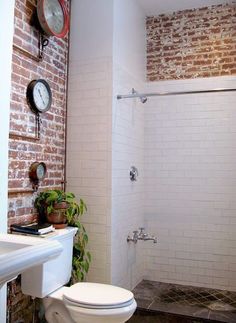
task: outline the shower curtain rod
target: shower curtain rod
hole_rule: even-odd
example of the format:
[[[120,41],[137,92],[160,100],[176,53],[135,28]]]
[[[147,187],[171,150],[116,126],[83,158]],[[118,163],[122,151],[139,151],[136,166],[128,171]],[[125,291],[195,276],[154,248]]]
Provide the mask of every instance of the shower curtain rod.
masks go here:
[[[236,91],[236,88],[215,88],[217,89],[205,90],[198,90],[190,91],[170,92],[166,92],[146,93],[139,93],[134,89],[132,89],[132,94],[124,95],[117,95],[117,99],[120,100],[120,99],[133,98],[140,98],[141,100],[146,102],[146,100],[144,100],[148,97],[157,96],[168,96],[179,95],[198,94],[208,93],[223,92],[231,92]]]

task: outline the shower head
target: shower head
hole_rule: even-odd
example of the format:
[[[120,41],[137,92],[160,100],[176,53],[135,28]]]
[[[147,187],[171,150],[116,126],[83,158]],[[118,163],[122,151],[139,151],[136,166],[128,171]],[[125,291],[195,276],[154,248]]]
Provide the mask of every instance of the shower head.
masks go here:
[[[139,96],[139,98],[141,102],[142,104],[143,102],[143,104],[147,102],[147,97],[145,96],[140,95],[133,87],[132,90],[132,94],[135,94],[138,98]]]

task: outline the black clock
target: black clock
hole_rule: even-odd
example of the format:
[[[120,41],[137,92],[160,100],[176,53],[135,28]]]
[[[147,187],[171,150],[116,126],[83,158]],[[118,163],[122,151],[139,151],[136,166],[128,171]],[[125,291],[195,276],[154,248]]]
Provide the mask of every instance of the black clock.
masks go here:
[[[39,79],[37,80],[32,80],[29,84],[27,88],[27,92],[26,94],[28,103],[33,112],[37,113],[42,113],[47,111],[50,109],[52,102],[52,93],[49,85],[47,81],[43,79]]]

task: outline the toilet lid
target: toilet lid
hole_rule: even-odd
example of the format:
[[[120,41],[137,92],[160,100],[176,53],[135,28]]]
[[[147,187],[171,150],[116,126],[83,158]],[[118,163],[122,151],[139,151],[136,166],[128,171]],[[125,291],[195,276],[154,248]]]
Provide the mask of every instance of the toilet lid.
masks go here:
[[[64,297],[65,301],[70,301],[67,303],[74,303],[75,306],[79,306],[89,308],[115,308],[127,306],[131,304],[134,300],[133,293],[125,289],[118,287],[106,284],[90,283],[78,283],[68,288],[64,293]]]

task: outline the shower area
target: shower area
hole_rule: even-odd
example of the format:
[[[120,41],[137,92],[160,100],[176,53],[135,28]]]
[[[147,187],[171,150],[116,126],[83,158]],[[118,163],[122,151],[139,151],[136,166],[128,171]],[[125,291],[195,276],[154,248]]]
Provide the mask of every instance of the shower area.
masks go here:
[[[168,7],[168,1],[159,2],[154,9],[152,1],[132,0],[88,0],[72,2],[70,61],[68,90],[67,141],[67,188],[85,199],[89,210],[84,216],[84,221],[89,237],[89,248],[92,254],[92,262],[88,280],[119,285],[133,290],[138,303],[138,312],[130,322],[209,322],[236,322],[236,157],[236,32],[236,3],[232,2],[202,0],[196,9],[192,2],[176,1]],[[149,237],[157,237],[157,243],[148,240],[126,241],[142,226]],[[130,180],[130,172],[133,166],[137,171],[136,180]],[[191,306],[190,312],[185,306]]]

